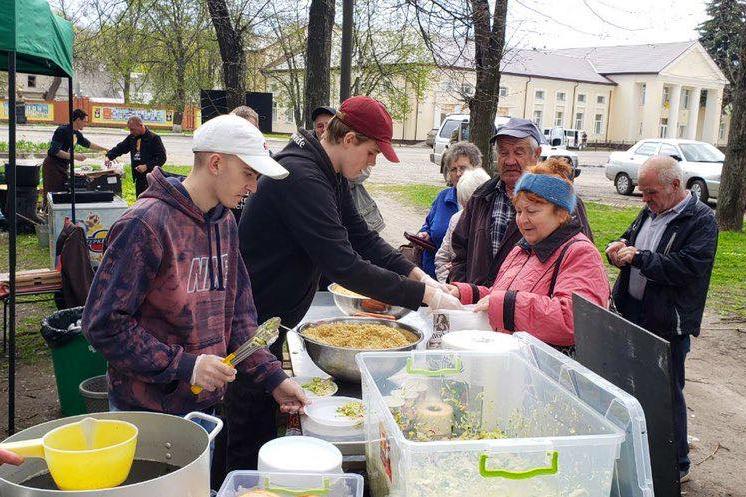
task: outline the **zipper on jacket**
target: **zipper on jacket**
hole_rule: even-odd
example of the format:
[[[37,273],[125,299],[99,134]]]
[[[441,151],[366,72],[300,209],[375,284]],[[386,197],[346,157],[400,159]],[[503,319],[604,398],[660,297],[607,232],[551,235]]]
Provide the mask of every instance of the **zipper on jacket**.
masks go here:
[[[674,241],[678,233],[676,230],[672,235],[663,252],[663,255],[667,255],[670,251]]]

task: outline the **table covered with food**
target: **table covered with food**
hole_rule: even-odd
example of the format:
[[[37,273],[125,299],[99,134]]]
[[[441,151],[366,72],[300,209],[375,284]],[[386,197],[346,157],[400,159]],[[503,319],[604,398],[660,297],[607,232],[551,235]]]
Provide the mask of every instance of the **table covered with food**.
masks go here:
[[[300,417],[300,430],[266,443],[259,452],[259,470],[230,472],[217,495],[221,497],[276,497],[299,496],[362,497],[365,491],[374,497],[514,497],[653,497],[644,413],[634,398],[556,350],[525,333],[505,334],[479,329],[479,323],[466,316],[467,329],[459,329],[457,316],[434,316],[425,309],[414,312],[388,306],[334,287],[331,292],[319,292],[303,321],[286,335],[293,374],[312,402]],[[97,497],[143,495],[205,497],[209,495],[209,446],[223,423],[199,412],[191,415],[208,419],[206,430],[189,420],[163,414],[114,412],[91,415],[96,421],[117,420],[136,426],[138,433],[129,476],[118,486],[83,492],[59,492],[43,458],[18,467],[0,466],[0,495],[32,497],[66,494]],[[16,434],[6,442],[44,439],[51,431],[69,423],[83,423],[83,416],[45,423]]]

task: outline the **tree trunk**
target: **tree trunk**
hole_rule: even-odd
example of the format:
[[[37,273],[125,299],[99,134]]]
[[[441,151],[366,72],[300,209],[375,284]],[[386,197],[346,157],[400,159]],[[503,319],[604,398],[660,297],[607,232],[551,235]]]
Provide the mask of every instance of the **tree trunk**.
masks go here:
[[[176,82],[175,95],[176,107],[173,119],[173,131],[178,132],[182,132],[183,112],[186,106],[186,60],[181,60],[176,62],[175,69]]]
[[[43,100],[48,101],[55,100],[57,92],[61,84],[61,77],[54,77],[52,82],[47,90],[43,95]]]
[[[131,100],[131,73],[127,72],[123,77],[123,98],[125,104],[129,104]]]
[[[476,82],[474,96],[469,100],[470,116],[470,140],[481,150],[483,157],[483,166],[491,175],[495,175],[495,166],[492,155],[491,138],[494,134],[494,123],[499,96],[500,74],[500,64],[504,50],[508,0],[497,0],[491,24],[489,4],[487,0],[471,0],[472,8],[472,19],[474,24],[475,40]]]
[[[329,105],[330,97],[330,86],[331,76],[330,71],[331,43],[335,14],[335,0],[311,0],[309,15],[307,47],[306,52],[305,103],[304,121],[307,129],[312,129],[311,114],[314,109],[320,106]]]
[[[215,30],[223,65],[223,79],[227,100],[227,105],[229,110],[245,104],[245,81],[246,63],[244,57],[243,41],[240,32],[232,25],[228,8],[225,0],[207,0],[208,7]]]
[[[743,65],[746,61],[746,23],[742,28],[741,44],[739,54],[741,69],[738,74],[732,89],[733,98],[732,103],[733,107],[725,161],[723,165],[721,183],[718,197],[716,213],[719,226],[722,230],[731,231],[741,231],[743,227],[743,218],[746,211],[746,70],[743,70]]]

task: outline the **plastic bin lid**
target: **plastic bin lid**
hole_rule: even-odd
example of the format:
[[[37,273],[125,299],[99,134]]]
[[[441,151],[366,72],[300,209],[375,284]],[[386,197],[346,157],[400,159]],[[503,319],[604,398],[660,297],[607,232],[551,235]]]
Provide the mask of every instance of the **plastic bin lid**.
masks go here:
[[[245,470],[231,471],[225,479],[216,497],[237,497],[252,489],[260,489],[272,492],[280,497],[295,496],[302,492],[307,492],[311,495],[327,495],[331,497],[363,497],[364,481],[362,475],[346,473],[291,473]]]
[[[623,431],[627,435],[620,449],[620,456],[615,465],[615,474],[612,482],[611,497],[650,497],[654,495],[645,416],[641,406],[636,398],[591,371],[569,357],[564,355],[527,333],[521,332],[512,335],[525,345],[520,352],[531,363],[577,398]]]

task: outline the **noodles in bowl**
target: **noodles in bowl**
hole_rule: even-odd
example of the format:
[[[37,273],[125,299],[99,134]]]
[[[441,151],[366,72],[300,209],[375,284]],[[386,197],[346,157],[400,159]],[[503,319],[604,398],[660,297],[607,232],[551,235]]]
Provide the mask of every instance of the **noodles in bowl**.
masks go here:
[[[418,337],[404,330],[376,323],[352,322],[333,322],[318,325],[305,329],[302,336],[320,343],[337,347],[364,350],[383,350],[404,347],[417,341]]]

